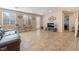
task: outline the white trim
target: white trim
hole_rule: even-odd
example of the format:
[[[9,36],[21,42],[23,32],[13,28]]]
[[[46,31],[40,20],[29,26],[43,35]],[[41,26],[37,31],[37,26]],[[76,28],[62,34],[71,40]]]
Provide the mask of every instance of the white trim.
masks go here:
[[[70,19],[70,15],[68,15],[69,19],[69,30],[68,30],[70,33],[70,22],[71,24]]]

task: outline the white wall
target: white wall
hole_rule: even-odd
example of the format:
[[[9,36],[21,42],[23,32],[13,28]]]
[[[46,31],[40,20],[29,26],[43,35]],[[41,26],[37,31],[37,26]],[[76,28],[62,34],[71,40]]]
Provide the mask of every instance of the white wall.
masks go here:
[[[48,18],[52,16],[56,17],[56,21],[57,29],[58,32],[62,32],[63,30],[62,26],[63,27],[62,23],[63,25],[62,21],[63,23],[62,18],[63,20],[63,15],[61,10],[59,10],[57,11],[45,14],[43,20],[43,24],[44,30],[47,26]]]
[[[36,29],[40,29],[41,28],[41,24],[40,26],[41,23],[40,20],[41,22],[41,19],[38,15],[36,18]]]
[[[75,28],[74,24],[75,26],[75,15],[74,14],[70,14],[70,29],[69,27],[70,31],[73,31],[73,26]]]
[[[78,29],[78,13],[79,12],[75,13],[75,36],[76,38],[78,34],[79,36]]]

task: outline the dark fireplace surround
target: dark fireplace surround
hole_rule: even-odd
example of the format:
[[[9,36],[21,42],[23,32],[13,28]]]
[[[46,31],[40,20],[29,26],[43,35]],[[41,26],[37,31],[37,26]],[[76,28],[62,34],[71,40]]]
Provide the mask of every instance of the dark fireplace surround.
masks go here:
[[[56,32],[57,31],[56,24],[54,23],[47,23],[47,30],[50,31]]]

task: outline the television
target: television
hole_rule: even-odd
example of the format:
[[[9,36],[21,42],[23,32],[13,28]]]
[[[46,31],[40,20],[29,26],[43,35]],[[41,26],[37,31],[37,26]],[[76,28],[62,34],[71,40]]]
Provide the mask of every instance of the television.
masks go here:
[[[49,23],[48,22],[47,27],[54,27],[54,23]]]

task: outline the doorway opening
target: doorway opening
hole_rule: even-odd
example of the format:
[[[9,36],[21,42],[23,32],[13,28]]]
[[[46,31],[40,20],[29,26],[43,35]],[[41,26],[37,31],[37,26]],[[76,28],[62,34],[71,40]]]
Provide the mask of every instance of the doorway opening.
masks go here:
[[[69,16],[64,16],[64,28],[65,32],[69,32]]]

